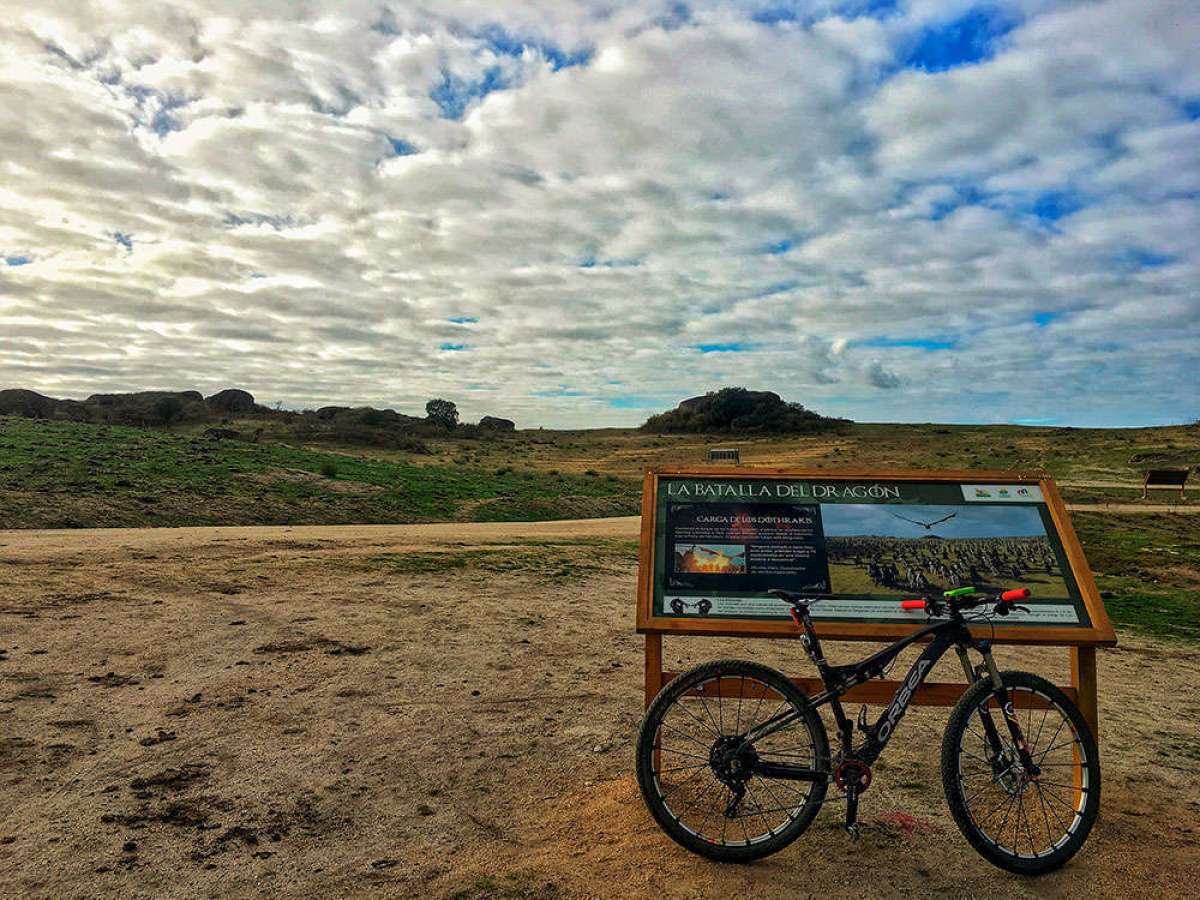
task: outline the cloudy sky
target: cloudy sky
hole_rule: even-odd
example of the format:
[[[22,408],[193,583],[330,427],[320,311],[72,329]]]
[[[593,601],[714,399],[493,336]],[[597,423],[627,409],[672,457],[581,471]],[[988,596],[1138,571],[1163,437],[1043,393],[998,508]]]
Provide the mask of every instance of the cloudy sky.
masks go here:
[[[899,0],[689,2],[258,0],[0,1],[0,384],[78,398],[99,390],[246,387],[261,401],[296,407],[355,402],[415,411],[432,395],[456,400],[467,417],[496,412],[528,426],[630,424],[685,397],[728,384],[771,389],[821,411],[860,419],[1096,424],[1164,423],[1200,417],[1200,10],[1194,0],[1109,0],[1102,2]]]

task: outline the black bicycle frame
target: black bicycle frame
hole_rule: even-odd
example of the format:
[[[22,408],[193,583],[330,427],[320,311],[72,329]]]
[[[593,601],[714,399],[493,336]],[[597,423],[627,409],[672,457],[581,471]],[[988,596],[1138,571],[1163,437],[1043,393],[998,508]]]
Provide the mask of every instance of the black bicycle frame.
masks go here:
[[[814,709],[829,703],[837,722],[843,749],[869,766],[876,760],[894,734],[914,695],[928,673],[951,647],[984,649],[973,638],[961,618],[953,618],[931,624],[857,663],[840,666],[830,666],[824,658],[806,608],[799,615],[805,628],[803,639],[821,675],[826,690],[810,699],[810,706]],[[852,748],[854,727],[842,708],[840,697],[857,685],[882,675],[889,664],[909,646],[928,637],[932,638],[898,688],[888,706],[873,726],[866,730],[866,741],[857,748]],[[756,772],[764,777],[804,781],[826,780],[830,773],[789,764],[760,761],[755,766]],[[745,743],[753,743],[789,726],[801,716],[797,711],[788,710],[766,720],[745,735]]]

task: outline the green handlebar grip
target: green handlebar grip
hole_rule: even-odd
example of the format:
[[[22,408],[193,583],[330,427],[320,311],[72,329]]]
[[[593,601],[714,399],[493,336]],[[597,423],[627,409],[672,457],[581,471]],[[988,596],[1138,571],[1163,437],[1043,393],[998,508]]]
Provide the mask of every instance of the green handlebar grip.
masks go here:
[[[944,592],[944,597],[949,598],[958,597],[975,593],[975,588],[972,586],[966,586]]]

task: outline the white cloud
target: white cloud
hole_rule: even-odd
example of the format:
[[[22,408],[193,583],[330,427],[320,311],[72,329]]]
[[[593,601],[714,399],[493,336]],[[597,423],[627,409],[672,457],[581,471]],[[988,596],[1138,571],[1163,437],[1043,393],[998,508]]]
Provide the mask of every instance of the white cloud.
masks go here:
[[[912,2],[875,19],[851,2],[799,4],[792,19],[764,3],[619,6],[582,3],[452,3],[422,11],[403,3],[21,3],[0,0],[0,383],[71,396],[122,388],[239,386],[292,405],[361,401],[415,410],[431,395],[454,397],[469,415],[504,413],[526,424],[628,423],[675,400],[726,383],[771,388],[820,410],[868,419],[1054,419],[1110,424],[1196,416],[1181,388],[1200,373],[1198,276],[1200,19],[1190,2],[1005,3],[1014,27],[975,62],[932,73],[898,67],[919,39],[970,11],[971,3]]]

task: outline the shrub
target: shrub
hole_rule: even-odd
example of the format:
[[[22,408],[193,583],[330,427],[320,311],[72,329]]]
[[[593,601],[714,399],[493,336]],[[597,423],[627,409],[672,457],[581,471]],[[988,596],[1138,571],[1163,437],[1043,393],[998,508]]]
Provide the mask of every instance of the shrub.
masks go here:
[[[448,430],[452,430],[458,425],[459,414],[456,406],[452,401],[436,398],[426,402],[426,416],[431,423]]]
[[[161,397],[155,403],[153,408],[154,416],[161,424],[169,424],[180,418],[183,412],[183,403],[179,397],[169,395]]]
[[[320,466],[320,474],[327,478],[333,479],[337,477],[339,469],[337,462],[331,459],[327,459],[322,462]]]

